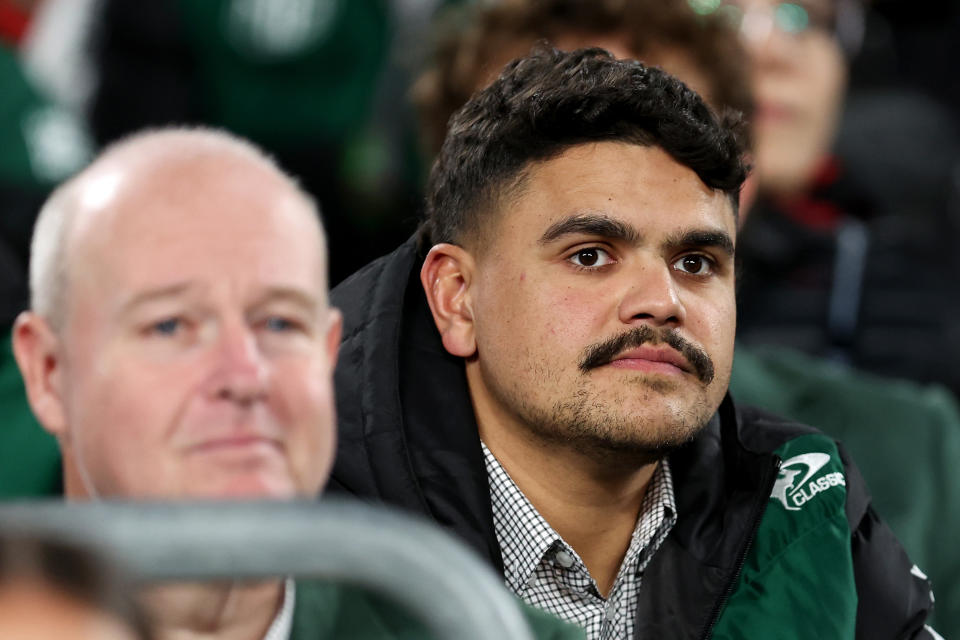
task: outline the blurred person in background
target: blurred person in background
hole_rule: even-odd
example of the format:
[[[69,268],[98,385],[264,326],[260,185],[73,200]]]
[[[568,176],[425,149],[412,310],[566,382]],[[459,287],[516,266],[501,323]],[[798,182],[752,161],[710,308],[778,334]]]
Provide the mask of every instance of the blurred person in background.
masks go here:
[[[8,640],[150,640],[153,636],[133,595],[133,584],[107,558],[75,544],[0,530],[0,637]]]
[[[440,14],[434,33],[434,51],[428,67],[418,78],[413,90],[424,145],[431,158],[439,151],[444,139],[449,118],[464,105],[471,95],[494,80],[508,61],[528,53],[534,43],[543,38],[561,49],[570,50],[585,46],[601,46],[618,57],[639,59],[660,67],[682,79],[710,104],[739,111],[749,120],[753,105],[749,85],[743,81],[749,70],[748,62],[736,40],[731,38],[729,25],[717,16],[696,17],[684,1],[661,2],[616,0],[585,1],[581,0],[505,0],[451,8]]]
[[[420,33],[408,34],[420,14],[428,15],[434,2],[396,0],[206,0],[199,2],[155,0],[143,6],[123,0],[103,0],[97,8],[90,40],[91,61],[96,79],[89,101],[90,124],[100,145],[144,127],[180,123],[197,123],[224,128],[258,143],[298,177],[305,190],[321,203],[330,239],[330,283],[335,284],[370,260],[390,250],[413,231],[421,178],[413,144],[412,125],[402,93],[407,85],[402,58],[414,56]]]
[[[954,397],[946,390],[868,375],[785,348],[750,348],[738,343],[731,378],[731,391],[736,399],[818,427],[839,440],[851,451],[871,489],[875,505],[919,565],[929,570],[938,598],[934,619],[938,629],[949,637],[960,632],[960,556],[950,540],[960,525],[960,481],[953,472],[954,462],[960,454],[960,415]],[[440,24],[435,56],[415,87],[425,148],[437,153],[449,118],[477,90],[487,85],[513,54],[526,51],[541,38],[567,48],[594,44],[628,57],[663,66],[699,91],[718,110],[731,109],[749,114],[753,111],[747,54],[731,21],[721,12],[696,13],[686,0],[645,0],[592,2],[580,0],[528,0],[477,5],[450,12]],[[749,207],[752,193],[747,188],[741,195],[742,206]]]
[[[93,143],[82,117],[52,96],[38,80],[24,58],[23,51],[39,2],[0,0],[0,499],[21,496],[54,494],[60,491],[59,453],[54,439],[40,430],[27,404],[22,382],[11,351],[10,332],[15,318],[28,304],[27,272],[30,234],[36,213],[53,187],[82,167],[92,155]]]
[[[949,214],[948,205],[956,190],[953,174],[960,154],[955,120],[932,106],[887,96],[855,104],[841,127],[850,58],[857,53],[863,34],[863,5],[857,0],[810,0],[788,3],[771,0],[740,0],[730,3],[696,2],[734,21],[749,52],[756,109],[754,120],[754,161],[760,197],[748,213],[741,232],[742,281],[739,292],[739,335],[744,344],[788,346],[877,373],[946,384],[955,392],[960,390],[960,370],[954,364],[960,356],[960,305],[954,274],[960,261],[950,242],[958,230],[958,220]]]
[[[222,131],[174,129],[140,134],[111,146],[89,167],[55,191],[39,215],[32,246],[31,309],[19,316],[14,331],[14,349],[34,412],[45,428],[55,435],[63,453],[65,498],[72,500],[117,499],[283,499],[315,497],[326,482],[334,452],[335,430],[332,377],[340,335],[340,314],[327,301],[325,240],[315,202],[255,147]],[[143,597],[159,638],[219,638],[233,640],[312,638],[318,635],[392,637],[393,631],[416,634],[419,627],[398,609],[365,594],[309,581],[278,580],[151,587]],[[530,616],[546,637],[576,637],[575,631],[538,612]]]
[[[757,637],[778,633],[804,637],[936,637],[924,627],[929,588],[871,508],[860,479],[832,440],[808,428],[734,405],[726,393],[734,338],[734,241],[739,190],[746,173],[731,120],[720,120],[695,93],[662,71],[614,59],[599,48],[562,52],[542,47],[508,64],[495,82],[479,91],[454,115],[428,185],[427,215],[418,236],[338,286],[330,296],[344,312],[345,336],[336,381],[341,439],[331,486],[432,516],[484,552],[516,595],[586,628],[588,637]],[[816,498],[792,502],[818,473]]]

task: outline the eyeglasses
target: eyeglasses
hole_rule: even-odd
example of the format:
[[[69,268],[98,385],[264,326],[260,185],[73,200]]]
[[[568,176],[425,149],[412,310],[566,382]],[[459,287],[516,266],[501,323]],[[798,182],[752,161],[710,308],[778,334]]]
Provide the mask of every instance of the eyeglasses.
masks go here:
[[[686,0],[692,10],[699,15],[716,15],[727,20],[733,28],[748,39],[762,39],[774,30],[787,35],[798,36],[813,31],[824,32],[836,38],[847,52],[852,55],[858,50],[862,41],[864,26],[863,6],[859,0],[800,0],[772,3],[761,0]]]
[[[763,2],[723,2],[723,0],[687,0],[694,12],[700,15],[715,14],[729,21],[733,27],[748,36],[774,28],[785,34],[798,35],[813,28],[832,33],[835,27],[836,17],[831,5],[799,1],[770,4]]]

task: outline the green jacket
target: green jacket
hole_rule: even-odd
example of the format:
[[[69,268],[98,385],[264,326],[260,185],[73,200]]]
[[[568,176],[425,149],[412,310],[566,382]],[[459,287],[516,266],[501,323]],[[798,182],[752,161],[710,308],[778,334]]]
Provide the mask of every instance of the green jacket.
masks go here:
[[[355,640],[419,640],[433,637],[420,622],[400,606],[369,592],[357,588],[310,580],[297,580],[295,607],[290,640],[318,640],[348,638]],[[585,638],[581,629],[563,622],[548,614],[518,602],[536,638],[540,640],[571,640]]]
[[[923,387],[907,382],[889,380],[855,371],[785,349],[747,349],[738,344],[730,390],[739,403],[754,405],[822,429],[826,434],[841,441],[854,458],[872,493],[874,507],[896,534],[911,557],[931,578],[936,598],[932,625],[946,638],[960,637],[960,553],[953,538],[960,529],[960,476],[955,471],[956,461],[960,459],[960,413],[950,392],[938,387]]]

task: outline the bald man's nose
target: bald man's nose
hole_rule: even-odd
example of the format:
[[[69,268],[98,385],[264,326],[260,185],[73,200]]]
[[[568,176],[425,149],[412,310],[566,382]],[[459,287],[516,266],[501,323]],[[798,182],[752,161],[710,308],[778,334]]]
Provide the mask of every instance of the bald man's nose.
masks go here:
[[[215,352],[214,370],[211,382],[211,391],[217,398],[243,404],[248,404],[262,400],[266,397],[268,385],[269,369],[267,360],[262,352],[253,329],[242,323],[224,328]]]

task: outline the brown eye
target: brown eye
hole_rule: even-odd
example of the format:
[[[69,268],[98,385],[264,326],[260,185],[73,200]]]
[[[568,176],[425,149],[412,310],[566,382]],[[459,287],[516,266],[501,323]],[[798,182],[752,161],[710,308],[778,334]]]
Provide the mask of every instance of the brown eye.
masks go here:
[[[614,262],[614,260],[606,250],[598,247],[589,247],[578,250],[566,259],[578,267],[596,269],[605,266]]]
[[[597,262],[599,257],[598,252],[594,249],[586,249],[578,252],[577,255],[580,264],[584,266],[594,266]]]
[[[709,275],[712,271],[712,262],[705,256],[697,254],[690,254],[682,257],[674,263],[674,268],[691,275]]]

